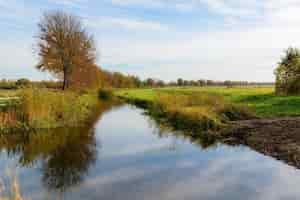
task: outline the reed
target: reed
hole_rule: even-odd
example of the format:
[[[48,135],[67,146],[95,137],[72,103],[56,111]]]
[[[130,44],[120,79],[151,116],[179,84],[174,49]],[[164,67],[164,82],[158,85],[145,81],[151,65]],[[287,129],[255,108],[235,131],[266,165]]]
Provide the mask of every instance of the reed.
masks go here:
[[[63,127],[70,127],[83,126],[93,112],[98,103],[98,98],[97,93],[92,91],[86,92],[73,92],[71,91],[65,92],[43,89],[25,89],[20,92],[18,102],[10,106],[10,108],[6,107],[5,111],[0,112],[0,128],[2,127],[23,126],[35,129]]]
[[[16,175],[15,175],[8,177],[11,179],[8,185],[5,186],[3,181],[0,178],[0,200],[25,200],[21,193],[20,186],[19,182]]]
[[[165,122],[171,124],[176,129],[183,129],[189,131],[193,134],[209,130],[218,130],[226,126],[228,122],[235,120],[246,119],[252,118],[254,115],[246,105],[233,104],[225,100],[225,98],[221,95],[203,92],[199,93],[188,93],[169,90],[161,90],[157,91],[152,91],[152,96],[146,95],[127,95],[130,93],[124,93],[125,95],[120,95],[121,97],[126,99],[127,101],[136,105],[147,109],[149,114],[159,121],[164,123]]]

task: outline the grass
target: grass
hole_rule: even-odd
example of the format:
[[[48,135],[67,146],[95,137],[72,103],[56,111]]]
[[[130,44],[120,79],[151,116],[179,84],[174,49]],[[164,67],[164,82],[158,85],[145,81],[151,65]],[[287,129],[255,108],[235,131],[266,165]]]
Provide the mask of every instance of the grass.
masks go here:
[[[276,96],[274,93],[274,88],[270,87],[254,87],[236,88],[214,87],[206,87],[202,88],[196,87],[187,87],[185,88],[174,88],[152,89],[123,90],[116,91],[117,95],[132,99],[137,99],[144,100],[153,101],[157,95],[160,91],[176,94],[184,94],[188,95],[197,94],[212,94],[221,95],[225,101],[234,104],[242,104],[248,106],[254,112],[256,116],[261,117],[272,117],[295,116],[300,116],[300,96]]]
[[[115,92],[116,95],[144,108],[148,108],[150,114],[157,120],[169,123],[176,129],[187,130],[191,132],[195,132],[207,130],[217,130],[226,125],[228,121],[250,118],[253,116],[250,110],[245,106],[228,101],[225,97],[217,92],[200,91],[196,92],[190,88],[189,89],[171,88],[164,88],[165,89],[119,90]]]
[[[0,111],[0,128],[5,129],[12,126],[21,127],[34,128],[32,129],[49,128],[64,127],[81,126],[87,121],[94,111],[98,103],[98,95],[95,91],[82,93],[69,91],[67,92],[58,91],[43,89],[25,89],[18,92],[17,101],[12,101],[13,98],[6,97],[2,99],[4,107]]]
[[[0,109],[8,104],[9,104],[10,101],[15,99],[16,95],[17,96],[19,92],[19,90],[6,90],[0,89]]]
[[[0,89],[0,97],[12,97],[17,96],[17,95],[20,90],[16,90],[10,89],[12,90],[6,90]]]

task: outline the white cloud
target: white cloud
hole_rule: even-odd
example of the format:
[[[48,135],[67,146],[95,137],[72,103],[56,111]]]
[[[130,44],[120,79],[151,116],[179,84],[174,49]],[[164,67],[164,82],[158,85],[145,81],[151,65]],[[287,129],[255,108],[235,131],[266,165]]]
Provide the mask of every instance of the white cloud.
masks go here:
[[[295,29],[294,31],[286,33],[284,29],[269,27],[261,27],[249,30],[225,31],[202,33],[194,33],[180,36],[176,35],[171,35],[167,38],[164,37],[151,40],[133,38],[126,40],[118,40],[114,41],[110,40],[103,42],[101,48],[103,53],[101,59],[102,63],[111,64],[129,63],[135,66],[148,66],[136,71],[139,75],[147,76],[153,76],[158,78],[173,79],[180,76],[187,78],[205,78],[222,80],[226,79],[243,80],[266,80],[270,81],[273,80],[273,70],[283,50],[290,45],[300,45],[297,39],[300,33],[300,29]]]
[[[141,6],[145,8],[152,9],[159,9],[172,8],[178,11],[182,11],[185,12],[194,10],[194,9],[196,6],[195,1],[191,0],[192,1],[178,0],[173,0],[172,2],[167,0],[111,0],[111,2],[113,5],[122,6]]]
[[[7,79],[16,79],[25,77],[33,80],[46,79],[44,80],[50,79],[50,76],[47,74],[39,72],[34,67],[37,62],[34,54],[32,45],[33,41],[28,42],[28,39],[24,41],[20,41],[8,39],[1,42],[0,51],[1,58],[0,63],[0,79],[4,78]]]
[[[279,163],[275,168],[275,170],[273,166],[273,169],[275,172],[272,178],[273,179],[270,183],[270,184],[262,188],[261,187],[261,191],[256,199],[260,200],[271,199],[277,200],[284,199],[295,199],[295,197],[299,196],[299,189],[297,186],[299,185],[300,181],[299,175],[299,171],[285,164],[281,163]]]
[[[127,64],[135,66],[145,66],[142,68],[136,68],[128,69],[127,72],[135,73],[144,77],[150,76],[167,79],[174,79],[180,76],[187,78],[205,78],[222,80],[226,79],[241,80],[270,81],[274,81],[273,71],[284,49],[290,46],[300,47],[300,27],[298,26],[300,19],[298,12],[300,8],[300,2],[295,0],[273,0],[267,1],[249,0],[245,1],[231,0],[192,0],[181,2],[180,6],[187,8],[186,11],[194,9],[200,6],[206,5],[210,12],[223,17],[226,26],[212,29],[208,31],[202,29],[189,33],[185,29],[186,34],[181,34],[181,27],[160,35],[153,33],[151,39],[147,36],[143,38],[120,38],[117,40],[108,40],[104,42],[101,47],[103,54],[101,61],[106,64]],[[166,4],[169,1],[162,1]]]
[[[168,26],[164,25],[160,23],[149,21],[133,19],[128,18],[112,17],[100,17],[102,18],[87,19],[85,20],[86,24],[92,27],[97,28],[123,28],[136,31],[143,31],[147,30],[158,31],[164,31],[168,30]]]
[[[175,3],[175,9],[179,11],[187,12],[191,11],[195,9],[195,5],[193,3],[189,3],[177,2],[179,3]]]
[[[133,67],[120,68],[121,71],[133,73],[146,77],[151,76],[166,79],[175,79],[180,76],[184,78],[235,79],[269,81],[273,80],[273,70],[284,49],[291,45],[300,47],[300,27],[298,26],[300,19],[298,12],[300,8],[300,0],[271,0],[267,1],[253,0],[188,0],[184,1],[176,0],[172,1],[164,0],[106,0],[117,6],[131,6],[121,12],[118,7],[117,12],[110,14],[87,13],[90,16],[84,17],[86,23],[97,33],[96,38],[100,42],[99,48],[101,53],[100,64],[106,66],[125,64]],[[0,14],[0,19],[15,18],[18,23],[11,23],[19,26],[18,30],[22,30],[22,26],[38,16],[37,8],[32,6],[20,4],[15,6],[17,2],[0,0],[0,7],[4,9]],[[212,16],[203,16],[200,20],[209,22],[205,28],[195,22],[182,27],[182,20],[189,20],[183,17],[180,24],[175,21],[170,21],[171,17],[181,17],[181,15],[175,16],[164,15],[161,10],[166,8],[180,11],[197,13],[199,9],[205,9],[213,16],[217,16],[217,19],[209,18]],[[136,13],[131,15],[125,13],[131,9],[137,9],[142,8],[161,9],[157,17],[150,17]],[[17,48],[23,43],[17,44],[23,39],[18,37],[10,48],[16,48],[16,52],[26,60],[33,60],[23,48]],[[87,0],[67,0],[61,1],[51,0],[65,5],[80,6],[91,2]],[[1,65],[19,66],[18,59],[2,62]],[[32,16],[27,19],[23,18],[30,9],[34,11]],[[1,49],[7,57],[9,52],[1,45]],[[82,16],[86,14],[81,12],[76,14]],[[31,46],[30,41],[26,43]]]
[[[111,2],[113,5],[124,6],[130,6],[134,5],[147,7],[154,8],[160,8],[165,6],[165,4],[164,0],[111,0]]]
[[[220,14],[232,16],[237,16],[244,17],[248,15],[256,15],[259,13],[261,6],[261,1],[257,0],[246,0],[242,1],[236,0],[199,0],[199,5],[204,4],[208,7],[210,11]]]
[[[66,6],[71,7],[78,7],[83,4],[85,3],[89,3],[87,1],[89,0],[47,0],[51,3],[53,3]]]

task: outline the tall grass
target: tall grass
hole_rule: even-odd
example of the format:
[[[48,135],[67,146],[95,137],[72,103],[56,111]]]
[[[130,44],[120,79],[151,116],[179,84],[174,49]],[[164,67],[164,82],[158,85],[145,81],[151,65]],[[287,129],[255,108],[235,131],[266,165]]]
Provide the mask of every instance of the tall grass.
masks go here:
[[[1,112],[3,116],[8,116],[6,115],[14,116],[15,122],[14,120],[15,125],[21,124],[27,127],[32,128],[48,128],[63,127],[67,126],[69,127],[82,126],[89,119],[98,103],[98,97],[96,92],[85,92],[81,93],[75,92],[64,92],[52,90],[42,89],[23,89],[19,94],[19,102],[11,107],[14,112],[8,110],[5,112]],[[8,125],[4,119],[1,124],[0,120],[0,127],[6,126]]]
[[[173,94],[181,94],[192,95],[196,93],[204,94],[203,93],[215,94],[223,97],[226,102],[229,102],[234,105],[245,105],[253,111],[257,117],[261,117],[268,118],[273,117],[296,116],[300,116],[300,96],[276,96],[275,93],[274,87],[255,87],[235,88],[213,87],[187,87],[185,88],[174,88],[152,89],[140,89],[120,90],[113,92],[117,95],[129,99],[152,101],[154,101],[157,93],[161,92],[165,92]]]
[[[246,119],[250,118],[254,116],[247,106],[229,103],[223,96],[218,94],[205,92],[193,92],[195,93],[172,90],[146,90],[140,91],[136,90],[132,92],[130,91],[118,91],[117,94],[131,102],[144,108],[148,108],[150,114],[157,120],[169,123],[177,129],[189,130],[194,133],[205,130],[217,130],[226,125],[226,123],[233,120]]]
[[[0,200],[24,200],[24,199],[21,193],[19,182],[16,176],[17,175],[12,175],[14,176],[10,176],[11,181],[10,181],[9,185],[4,185],[4,183],[0,178]]]
[[[93,109],[97,104],[98,100],[96,94],[97,93],[90,93],[80,94],[73,92],[66,92],[43,90],[31,89],[27,89],[29,90],[24,90],[21,94],[22,103],[20,108],[23,120],[30,126],[34,127],[45,128],[49,128],[65,126],[75,126],[82,125],[88,118]]]
[[[183,94],[163,92],[159,92],[155,100],[155,104],[159,109],[161,114],[165,115],[172,123],[179,127],[192,129],[197,130],[202,129],[200,130],[218,129],[227,122],[229,121],[248,118],[251,116],[251,112],[247,108],[243,106],[235,105],[226,102],[222,96],[218,95],[205,93]]]

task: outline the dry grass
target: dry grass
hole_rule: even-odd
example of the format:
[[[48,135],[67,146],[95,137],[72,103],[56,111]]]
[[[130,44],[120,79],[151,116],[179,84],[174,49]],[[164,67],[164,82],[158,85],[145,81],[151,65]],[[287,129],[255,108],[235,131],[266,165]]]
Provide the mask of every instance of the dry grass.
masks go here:
[[[25,200],[22,195],[21,192],[19,182],[16,175],[12,175],[14,176],[11,176],[11,180],[10,185],[7,186],[7,189],[4,185],[3,180],[2,182],[0,178],[0,200]]]
[[[224,126],[228,122],[234,120],[247,119],[254,116],[247,106],[244,106],[230,103],[221,95],[203,92],[201,93],[186,93],[173,91],[161,90],[156,92],[151,99],[128,98],[129,101],[142,106],[142,107],[149,108],[149,113],[158,120],[163,122],[167,122],[173,125],[175,128],[189,130],[196,132],[200,130],[217,130]]]
[[[152,89],[141,89],[119,90],[115,91],[115,95],[123,97],[127,99],[136,99],[141,100],[154,101],[157,94],[161,92],[175,94],[184,94],[188,95],[208,93],[209,94],[215,94],[223,97],[225,101],[235,105],[245,105],[255,112],[255,115],[259,117],[273,117],[296,116],[300,116],[300,96],[276,96],[275,94],[274,87],[238,87],[234,88],[216,87],[186,87],[182,88],[174,87],[175,88]]]
[[[206,118],[212,119],[219,122],[226,120],[236,120],[235,118],[243,117],[245,115],[249,115],[250,111],[245,107],[236,105],[226,102],[222,96],[214,94],[203,93],[187,94],[189,95],[183,94],[161,93],[157,96],[156,102],[162,106],[167,112],[176,113],[181,113],[186,116],[189,116],[193,118],[199,118],[197,119]],[[236,117],[229,115],[229,113],[236,114]]]
[[[98,97],[96,92],[87,92],[83,93],[73,92],[65,92],[43,89],[25,89],[19,92],[19,101],[8,106],[0,112],[0,128],[4,126],[9,126],[12,124],[22,124],[32,128],[48,128],[78,126],[84,125],[85,122],[89,119],[98,103]]]
[[[25,90],[21,93],[22,104],[21,102],[21,111],[26,123],[28,123],[30,126],[42,128],[51,128],[61,126],[75,126],[79,125],[83,123],[87,120],[93,109],[97,105],[98,101],[97,94],[95,93],[90,93],[80,94],[73,92],[65,92],[33,89]]]

